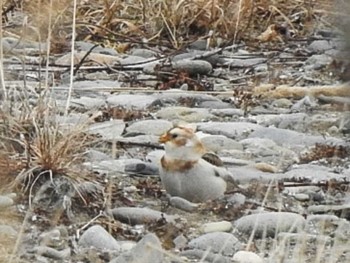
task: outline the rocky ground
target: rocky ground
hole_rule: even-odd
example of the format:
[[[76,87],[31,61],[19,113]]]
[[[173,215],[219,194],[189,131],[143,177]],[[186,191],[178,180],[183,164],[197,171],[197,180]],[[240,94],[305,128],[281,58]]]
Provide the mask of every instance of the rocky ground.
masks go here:
[[[70,53],[53,55],[44,68],[39,67],[45,44],[11,37],[3,37],[5,83],[7,97],[3,94],[2,123],[13,128],[8,115],[26,127],[13,129],[18,133],[12,139],[1,137],[8,143],[19,145],[18,160],[25,164],[17,174],[23,190],[5,189],[0,197],[0,238],[4,262],[276,262],[350,262],[350,222],[349,189],[350,168],[348,135],[350,131],[349,106],[349,87],[341,83],[341,70],[337,63],[345,43],[332,30],[316,30],[306,41],[280,39],[274,45],[274,49],[263,43],[253,47],[244,43],[207,49],[205,41],[197,41],[180,52],[171,52],[158,47],[148,48],[138,45],[123,55],[112,49],[78,41],[76,47],[73,90],[70,84]],[[158,174],[158,161],[163,152],[157,137],[179,122],[196,123],[198,134],[209,151],[217,153],[238,181],[223,199],[200,204],[174,199],[169,201],[161,185]],[[38,160],[44,159],[43,152],[55,159],[65,158],[64,166],[50,172]],[[45,76],[50,88],[46,89]],[[37,166],[28,166],[36,162]]]

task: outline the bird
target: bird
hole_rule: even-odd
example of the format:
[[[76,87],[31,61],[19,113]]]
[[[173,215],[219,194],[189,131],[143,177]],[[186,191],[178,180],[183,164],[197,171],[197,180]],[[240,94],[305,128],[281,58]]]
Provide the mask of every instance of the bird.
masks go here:
[[[171,196],[177,196],[192,202],[198,203],[216,199],[223,196],[227,187],[227,181],[234,182],[232,174],[222,167],[216,166],[222,164],[222,161],[214,154],[207,152],[203,144],[197,136],[193,127],[186,125],[179,125],[172,128],[159,137],[159,143],[164,144],[165,153],[160,160],[160,179],[167,193]]]

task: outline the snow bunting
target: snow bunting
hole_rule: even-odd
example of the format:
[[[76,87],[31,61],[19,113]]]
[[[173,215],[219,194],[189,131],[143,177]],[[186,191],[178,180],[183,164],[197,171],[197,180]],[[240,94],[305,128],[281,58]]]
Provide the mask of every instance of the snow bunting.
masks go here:
[[[193,202],[203,202],[223,196],[226,189],[227,185],[225,180],[233,180],[231,175],[226,169],[213,165],[216,161],[212,154],[209,156],[211,160],[208,163],[204,158],[206,151],[203,145],[194,132],[194,129],[186,126],[178,126],[169,130],[159,138],[159,143],[164,143],[165,153],[160,162],[160,177],[163,185],[167,192],[172,196],[178,196]]]

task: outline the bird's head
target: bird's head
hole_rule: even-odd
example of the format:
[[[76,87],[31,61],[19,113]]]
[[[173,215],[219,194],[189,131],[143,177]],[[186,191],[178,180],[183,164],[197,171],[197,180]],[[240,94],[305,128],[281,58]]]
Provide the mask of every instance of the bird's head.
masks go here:
[[[165,133],[159,138],[159,142],[164,144],[165,149],[167,157],[176,159],[185,160],[196,160],[200,159],[202,155],[206,152],[204,146],[196,135],[193,128],[185,126],[177,126],[172,128]]]

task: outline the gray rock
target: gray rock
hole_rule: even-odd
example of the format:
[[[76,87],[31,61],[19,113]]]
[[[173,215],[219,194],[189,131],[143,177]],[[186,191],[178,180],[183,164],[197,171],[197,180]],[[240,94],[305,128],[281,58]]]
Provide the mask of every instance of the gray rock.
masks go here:
[[[318,235],[314,235],[302,232],[303,233],[279,233],[277,237],[278,242],[282,242],[288,244],[298,244],[302,243],[307,244],[321,244],[330,245],[333,239],[329,236],[317,234]]]
[[[235,139],[241,139],[245,138],[255,130],[263,128],[262,126],[255,124],[247,122],[229,122],[225,123],[221,122],[210,122],[206,123],[198,123],[198,130],[206,133],[218,135],[224,135],[230,138]]]
[[[100,123],[95,123],[89,126],[89,132],[93,134],[97,134],[101,136],[104,140],[111,141],[118,139],[124,131],[125,127],[125,125],[124,121],[115,119],[116,120],[112,120]]]
[[[158,165],[152,164],[154,163],[149,163],[140,161],[139,163],[134,163],[126,164],[125,167],[124,171],[127,173],[143,175],[158,175],[159,173]]]
[[[49,231],[42,233],[39,237],[39,241],[41,246],[46,246],[54,248],[60,250],[67,248],[68,232],[65,226],[59,226]]]
[[[0,210],[4,210],[4,209],[13,205],[14,205],[14,203],[13,199],[9,198],[11,197],[5,196],[0,196]]]
[[[203,94],[190,93],[177,89],[168,89],[170,90],[166,90],[156,96],[165,104],[173,103],[181,103],[181,101],[191,101],[196,105],[207,101],[216,102],[220,102],[222,101],[218,98],[211,95]]]
[[[93,52],[98,53],[110,55],[115,56],[119,55],[117,51],[115,49],[111,48],[104,47],[100,46],[98,46],[93,49]],[[95,45],[91,43],[83,41],[76,41],[75,44],[76,49],[80,51],[89,51]]]
[[[227,59],[227,61],[225,64],[235,68],[244,68],[257,66],[266,62],[268,60],[265,58],[251,58],[247,59]]]
[[[215,109],[211,110],[211,113],[217,116],[224,117],[242,116],[244,115],[244,114],[243,110],[239,109],[233,109],[230,108],[226,109]]]
[[[140,48],[136,48],[131,51],[131,55],[134,56],[145,58],[151,58],[156,56],[157,54],[157,53],[151,50],[147,49]]]
[[[175,249],[182,250],[186,247],[188,241],[186,237],[182,234],[178,236],[173,240],[175,247]]]
[[[124,108],[141,109],[145,109],[156,104],[158,100],[156,96],[150,95],[140,95],[134,94],[136,95],[128,94],[119,94],[117,95],[113,95],[108,97],[107,100],[107,104],[112,107],[119,106],[126,107]]]
[[[182,72],[187,72],[190,76],[205,75],[209,74],[212,70],[212,66],[209,62],[202,60],[197,60],[183,59],[185,60],[180,60],[172,63],[172,65],[175,70]]]
[[[346,179],[346,176],[342,174],[331,172],[327,170],[323,169],[323,167],[315,165],[302,165],[286,172],[284,175],[284,178],[301,180],[300,179],[306,180],[304,179],[309,180],[312,182],[310,183],[315,183],[323,181],[327,181],[331,179],[342,180]]]
[[[291,100],[284,98],[279,98],[281,99],[277,99],[272,102],[272,106],[280,108],[289,108],[294,104],[291,101]]]
[[[112,157],[103,152],[98,151],[93,149],[89,149],[85,154],[88,159],[92,162],[97,162],[105,160],[112,160]]]
[[[187,122],[198,122],[202,121],[209,120],[214,117],[212,114],[210,114],[208,109],[200,108],[177,107],[166,107],[168,108],[163,108],[156,113],[156,115],[158,118],[170,120],[181,120]]]
[[[195,211],[199,206],[198,204],[191,202],[183,198],[177,196],[173,196],[172,198],[171,196],[169,201],[171,205],[175,207],[184,211],[191,212]]]
[[[137,121],[132,124],[128,127],[127,126],[126,132],[129,133],[143,134],[160,136],[171,128],[173,127],[173,126],[172,122],[165,120],[140,120],[142,121]]]
[[[139,136],[127,137],[119,138],[118,141],[121,142],[133,144],[137,145],[138,144],[148,145],[146,144],[154,145],[159,145],[158,139],[159,141],[159,136],[153,135],[137,135]]]
[[[71,254],[71,249],[69,248],[63,249],[65,250],[60,250],[60,251],[50,247],[42,246],[38,246],[33,250],[39,255],[40,255],[57,260],[66,260],[70,258]]]
[[[98,225],[93,225],[95,226],[92,226],[83,233],[78,242],[79,246],[87,248],[94,247],[101,250],[120,250],[120,246],[116,240],[102,227]]]
[[[325,40],[314,40],[307,48],[310,52],[321,53],[322,53],[333,48],[334,47],[331,41]]]
[[[217,263],[232,263],[231,257],[222,256],[222,255],[215,253],[213,253],[207,250],[195,249],[189,249],[180,253],[181,257],[185,257],[189,259],[196,259],[201,260],[198,262],[208,263],[212,263],[210,262]]]
[[[102,108],[106,103],[104,99],[97,98],[85,97],[84,96],[77,99],[72,99],[71,102],[71,107],[76,108],[87,110],[90,110]]]
[[[296,147],[300,149],[300,147],[305,148],[305,146],[312,146],[316,143],[321,143],[325,144],[332,143],[342,143],[341,139],[330,137],[326,138],[323,136],[316,136],[289,130],[269,127],[270,128],[262,127],[258,127],[254,131],[249,134],[248,138],[254,138],[256,137],[261,138],[270,139],[277,143],[278,145]]]
[[[0,225],[0,237],[2,240],[11,239],[15,239],[17,237],[18,233],[12,226],[4,225]]]
[[[90,80],[78,81],[74,82],[74,91],[83,91],[85,92],[90,91],[94,91],[94,94],[96,94],[95,91],[110,89],[116,89],[116,87],[120,87],[121,85],[122,84],[118,81],[108,80],[101,80],[97,79],[99,80]]]
[[[90,163],[85,163],[85,165],[93,165],[93,170],[98,171],[102,173],[109,172],[116,173],[122,176],[125,172],[125,166],[129,166],[130,170],[133,166],[136,170],[136,166],[139,164],[143,165],[145,163],[144,162],[138,159],[133,159],[129,158],[131,159],[109,159],[98,162]]]
[[[120,207],[112,209],[108,212],[112,214],[114,218],[120,221],[131,225],[142,224],[148,223],[155,222],[160,219],[165,218],[167,222],[174,222],[174,220],[178,217],[165,214],[158,211],[147,208],[129,207]]]
[[[162,246],[158,238],[155,234],[148,234],[142,238],[137,244],[137,245],[127,252],[126,252],[109,262],[113,263],[164,263],[164,254],[162,251]]]
[[[293,213],[285,212],[270,212],[266,213],[261,213],[244,216],[234,222],[234,227],[239,231],[249,236],[254,232],[254,236],[258,238],[269,237],[274,237],[277,233],[284,232],[299,232],[304,228],[305,220],[301,215]]]
[[[200,108],[217,109],[225,109],[231,106],[229,105],[231,104],[221,101],[205,101],[198,103],[198,107]]]
[[[235,253],[232,259],[234,262],[239,263],[262,263],[264,262],[262,258],[256,254],[252,252],[248,251],[239,251]]]
[[[211,222],[203,224],[200,228],[202,233],[220,232],[230,232],[232,229],[232,225],[230,222],[226,221],[221,221],[219,222]]]
[[[221,254],[225,256],[233,256],[235,252],[243,248],[243,246],[239,240],[233,235],[229,233],[221,232],[211,232],[213,233],[208,233],[200,236],[190,241],[188,245],[189,249],[198,249],[215,253]]]
[[[308,215],[307,219],[306,220],[305,231],[310,234],[319,234],[330,235],[334,235],[334,233],[337,229],[343,219],[341,219],[338,217],[334,215],[321,214],[319,215]]]
[[[334,214],[340,217],[341,218],[345,218],[349,220],[350,218],[350,204],[344,204],[340,205],[312,205],[307,208],[307,211],[312,214]]]
[[[207,150],[215,152],[219,152],[223,150],[233,150],[231,149],[239,150],[243,150],[243,148],[242,144],[238,142],[223,135],[212,135],[210,136],[206,136],[201,138],[202,143],[203,143]]]
[[[122,59],[120,61],[120,65],[124,66],[136,64],[142,63],[148,61],[148,60],[143,57],[132,55],[128,55],[126,56]]]
[[[305,63],[306,63],[305,70],[319,70],[331,64],[333,60],[333,58],[328,55],[322,54],[315,54],[317,55],[313,55],[306,60]]]
[[[228,169],[233,175],[238,184],[243,184],[248,183],[253,180],[256,180],[262,183],[268,183],[272,180],[280,180],[283,178],[283,174],[277,173],[266,173],[259,170],[254,167],[248,166],[244,167],[228,167]]]
[[[148,153],[145,159],[148,161],[153,163],[159,165],[161,157],[165,154],[165,151],[163,150],[154,150],[156,151],[152,151]]]

